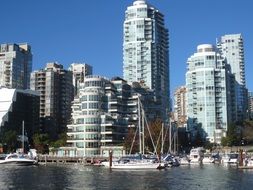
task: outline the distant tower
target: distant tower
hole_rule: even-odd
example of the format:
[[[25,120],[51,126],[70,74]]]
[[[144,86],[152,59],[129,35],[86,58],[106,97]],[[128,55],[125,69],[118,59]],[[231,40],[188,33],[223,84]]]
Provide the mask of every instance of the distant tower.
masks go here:
[[[236,85],[235,84],[236,96],[236,119],[234,120],[241,121],[245,119],[246,119],[247,105],[247,92],[245,79],[245,75],[244,54],[244,50],[243,39],[241,34],[232,34],[228,35],[223,35],[217,43],[217,46],[219,49],[223,57],[225,57],[227,61],[231,68],[231,72],[235,75]]]
[[[187,112],[188,122],[190,130],[196,129],[201,131],[202,137],[204,137],[211,142],[220,143],[222,138],[227,130],[229,119],[229,115],[228,110],[230,110],[231,103],[227,101],[231,101],[228,98],[229,90],[228,92],[229,87],[227,79],[227,76],[229,76],[229,69],[224,58],[216,51],[215,47],[209,44],[198,45],[197,52],[192,55],[188,60],[188,66],[186,76],[187,104]]]
[[[253,119],[253,92],[249,92],[248,95],[248,111],[249,117],[252,121]]]
[[[31,47],[27,44],[1,44],[0,47],[0,86],[8,88],[23,89],[29,89],[30,85],[30,75],[32,68],[32,58]]]
[[[168,37],[168,31],[165,26],[164,19],[164,15],[158,10],[149,4],[144,0],[136,0],[132,5],[128,7],[125,13],[124,30],[123,55],[123,73],[124,79],[128,81],[128,83],[139,82],[143,82],[149,88],[154,90],[157,101],[161,106],[161,110],[163,114],[163,119],[166,119],[166,114],[169,110],[170,105],[169,100],[169,78]]]
[[[74,93],[75,97],[77,95],[80,87],[80,83],[83,83],[84,81],[85,76],[92,75],[92,66],[88,65],[89,64],[79,63],[72,63],[69,68],[70,72],[71,70],[73,74],[73,79]]]
[[[40,92],[40,117],[41,127],[44,132],[49,133],[52,138],[57,138],[57,135],[64,131],[66,128],[67,124],[71,118],[71,103],[73,100],[72,72],[67,70],[63,69],[63,66],[57,63],[48,63],[45,69],[42,69],[38,71],[34,71],[31,75],[31,89]]]
[[[186,87],[184,86],[180,86],[182,87],[177,88],[174,94],[174,104],[175,120],[176,120],[179,127],[185,127],[183,126],[187,123],[186,108]]]

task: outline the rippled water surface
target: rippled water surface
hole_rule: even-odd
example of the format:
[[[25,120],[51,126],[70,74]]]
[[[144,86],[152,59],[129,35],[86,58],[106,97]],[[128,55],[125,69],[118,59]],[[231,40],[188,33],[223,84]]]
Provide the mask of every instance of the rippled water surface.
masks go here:
[[[212,190],[234,189],[253,190],[253,170],[239,170],[235,168],[213,165],[197,166],[170,168],[166,170],[144,171],[117,171],[101,167],[97,167],[76,165],[59,166],[55,165],[39,166],[6,166],[0,165],[0,190],[9,189],[28,190],[51,189],[57,189],[95,190],[101,189],[122,190],[128,189],[139,190],[150,189],[154,190],[159,189],[163,190],[168,189],[177,190],[181,189],[194,190],[208,189]]]

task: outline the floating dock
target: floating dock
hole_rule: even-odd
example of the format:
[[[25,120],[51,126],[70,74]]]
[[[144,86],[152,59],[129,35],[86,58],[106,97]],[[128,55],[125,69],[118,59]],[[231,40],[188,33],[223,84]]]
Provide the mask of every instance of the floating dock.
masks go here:
[[[39,164],[43,165],[56,163],[57,164],[70,164],[77,163],[85,165],[95,165],[103,161],[108,161],[108,156],[107,158],[105,157],[64,157],[45,155],[39,155],[37,159]]]

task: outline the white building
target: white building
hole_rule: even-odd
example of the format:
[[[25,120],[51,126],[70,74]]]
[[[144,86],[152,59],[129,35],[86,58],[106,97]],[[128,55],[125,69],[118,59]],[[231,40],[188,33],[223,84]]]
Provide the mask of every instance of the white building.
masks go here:
[[[125,13],[124,30],[123,55],[123,73],[124,79],[130,83],[135,82],[142,82],[151,89],[154,90],[157,101],[160,105],[163,114],[162,118],[166,120],[170,105],[169,100],[169,73],[168,42],[168,31],[165,26],[164,19],[164,15],[157,9],[149,4],[144,0],[136,0],[132,5],[128,7]]]
[[[235,83],[236,97],[236,119],[233,120],[236,121],[241,121],[247,118],[247,92],[245,78],[245,73],[244,54],[244,50],[243,39],[241,34],[228,34],[230,35],[225,35],[221,37],[217,43],[217,47],[218,47],[223,57],[225,57],[227,61],[231,68],[231,72],[235,75],[236,85]]]
[[[85,156],[102,155],[102,150],[109,146],[118,145],[124,141],[124,137],[127,132],[127,123],[126,118],[122,117],[121,110],[117,102],[117,97],[116,90],[112,83],[107,79],[103,77],[97,76],[88,76],[84,79],[84,83],[80,83],[80,89],[79,96],[75,98],[72,108],[72,124],[68,125],[68,138],[67,142],[73,149],[69,151],[70,156],[71,155]]]
[[[82,83],[84,82],[84,78],[89,75],[92,75],[92,66],[89,65],[84,63],[72,63],[69,68],[70,72],[71,70],[73,74],[73,78],[74,94],[76,96],[78,94],[80,83]]]
[[[187,104],[187,111],[188,123],[190,127],[190,130],[196,129],[200,130],[203,137],[212,142],[220,143],[222,137],[225,136],[226,130],[227,132],[229,113],[228,112],[230,103],[228,101],[227,95],[228,91],[227,82],[227,72],[229,75],[226,65],[226,60],[218,53],[213,45],[208,44],[204,44],[197,47],[197,52],[192,55],[187,61],[188,65],[186,76]]]
[[[115,77],[110,80],[100,76],[88,76],[84,78],[84,82],[80,84],[79,96],[75,97],[72,108],[72,123],[68,125],[68,133],[67,131],[68,138],[67,142],[69,146],[67,149],[68,155],[88,156],[101,155],[107,155],[109,150],[113,149],[115,155],[123,155],[123,144],[129,128],[136,128],[138,125],[138,97],[142,101],[146,114],[147,120],[150,121],[154,119],[157,114],[159,108],[155,105],[153,92],[137,83],[131,86],[124,80],[119,77]]]

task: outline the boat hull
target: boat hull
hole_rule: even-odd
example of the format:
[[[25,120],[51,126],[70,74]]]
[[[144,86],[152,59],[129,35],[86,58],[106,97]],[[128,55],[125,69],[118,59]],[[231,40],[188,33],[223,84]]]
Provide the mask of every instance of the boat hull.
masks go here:
[[[116,163],[112,162],[112,165],[111,168],[109,163],[110,162],[103,162],[102,165],[104,165],[106,167],[110,167],[112,170],[113,169],[135,169],[133,170],[140,169],[158,169],[164,166],[162,165],[164,164],[156,163]]]
[[[3,165],[17,165],[21,166],[36,165],[37,163],[38,162],[31,160],[2,160],[4,161],[0,161],[0,164]]]

